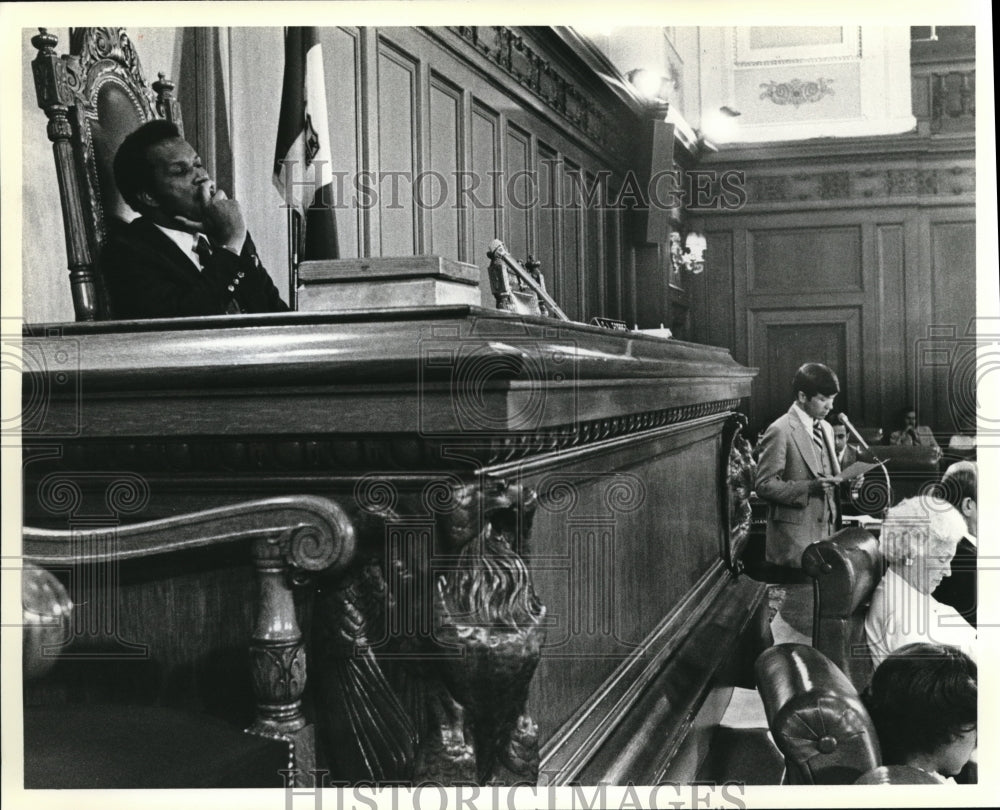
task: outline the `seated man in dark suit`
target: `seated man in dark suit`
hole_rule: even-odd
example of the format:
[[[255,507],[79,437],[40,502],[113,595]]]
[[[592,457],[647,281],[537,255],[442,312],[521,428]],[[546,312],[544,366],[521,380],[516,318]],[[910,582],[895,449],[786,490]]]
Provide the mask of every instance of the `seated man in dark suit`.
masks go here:
[[[977,543],[978,521],[977,488],[978,476],[976,462],[960,461],[948,467],[939,485],[939,495],[955,507],[966,521],[967,533],[960,539],[951,566],[951,576],[943,580],[932,593],[934,599],[953,608],[975,628],[977,624]]]
[[[150,318],[288,311],[287,307],[258,258],[239,204],[214,185],[193,148],[181,137],[174,123],[153,119],[126,137],[114,158],[114,179],[125,201],[142,216],[112,231],[102,253],[101,261],[116,318]]]

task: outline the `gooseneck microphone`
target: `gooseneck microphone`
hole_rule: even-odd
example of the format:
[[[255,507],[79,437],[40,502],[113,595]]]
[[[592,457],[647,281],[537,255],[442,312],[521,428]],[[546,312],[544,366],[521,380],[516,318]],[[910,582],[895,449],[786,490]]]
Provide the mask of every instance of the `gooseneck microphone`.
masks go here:
[[[884,510],[879,510],[884,514],[885,511],[892,502],[892,483],[884,460],[879,459],[878,457],[850,421],[845,413],[841,412],[837,416],[838,421],[850,432],[863,449],[871,452],[872,461],[880,467],[884,476],[886,501]],[[854,499],[854,494],[852,490],[852,499]]]
[[[840,412],[837,416],[838,421],[845,426],[847,430],[851,433],[858,443],[865,449],[870,449],[869,445],[860,434],[844,412]]]

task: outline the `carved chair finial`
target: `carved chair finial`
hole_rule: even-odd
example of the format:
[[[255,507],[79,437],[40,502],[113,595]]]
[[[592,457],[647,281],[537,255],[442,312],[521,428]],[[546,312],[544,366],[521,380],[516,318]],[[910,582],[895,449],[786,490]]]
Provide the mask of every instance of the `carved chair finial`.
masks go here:
[[[34,47],[44,55],[54,55],[55,51],[55,47],[58,43],[58,37],[48,33],[46,28],[39,28],[39,33],[31,38],[31,42]]]

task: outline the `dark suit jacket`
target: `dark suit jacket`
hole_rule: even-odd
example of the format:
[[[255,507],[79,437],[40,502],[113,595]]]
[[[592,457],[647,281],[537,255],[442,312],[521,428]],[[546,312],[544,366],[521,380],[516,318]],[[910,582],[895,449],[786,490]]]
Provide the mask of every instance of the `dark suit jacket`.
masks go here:
[[[761,440],[755,489],[758,496],[769,502],[768,519],[766,531],[766,560],[776,564],[800,568],[803,551],[812,543],[825,538],[831,534],[829,516],[836,524],[838,513],[836,490],[832,488],[824,495],[809,495],[809,480],[823,476],[815,452],[811,434],[794,411],[794,404],[787,413],[768,426]],[[833,475],[839,474],[840,466],[833,452],[833,433],[830,424],[823,420],[822,425]]]
[[[217,315],[235,311],[234,300],[242,311],[252,313],[283,311],[289,310],[258,258],[252,241],[248,235],[240,257],[223,248],[216,248],[200,272],[179,246],[147,219],[142,216],[128,224],[120,223],[114,228],[102,251],[101,265],[110,295],[112,315],[121,319]],[[244,274],[238,285],[233,282],[240,271]],[[234,292],[227,289],[229,285],[234,285]]]
[[[977,624],[977,582],[976,578],[977,560],[977,548],[964,536],[959,542],[956,552],[951,564],[951,575],[943,580],[932,594],[934,599],[953,608],[975,628]]]

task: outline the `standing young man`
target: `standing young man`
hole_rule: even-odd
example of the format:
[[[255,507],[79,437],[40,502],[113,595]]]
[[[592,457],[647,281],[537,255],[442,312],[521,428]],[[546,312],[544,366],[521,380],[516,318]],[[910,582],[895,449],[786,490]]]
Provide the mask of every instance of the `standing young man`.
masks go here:
[[[766,534],[766,558],[769,562],[799,569],[803,551],[812,543],[836,532],[839,519],[836,485],[840,482],[840,467],[835,450],[832,427],[825,420],[839,391],[839,382],[835,373],[822,363],[808,363],[798,368],[793,381],[794,401],[788,411],[769,426],[761,439],[755,493],[769,504]]]

